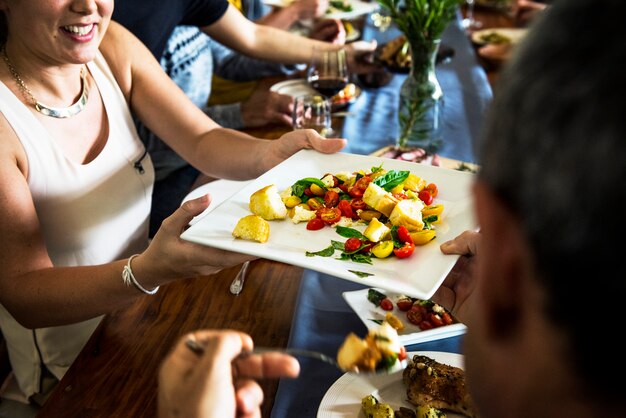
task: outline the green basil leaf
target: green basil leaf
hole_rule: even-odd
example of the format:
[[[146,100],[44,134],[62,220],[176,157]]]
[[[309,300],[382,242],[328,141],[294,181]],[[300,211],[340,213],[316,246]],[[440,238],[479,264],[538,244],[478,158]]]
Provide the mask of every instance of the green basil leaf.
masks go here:
[[[385,190],[389,191],[403,182],[409,176],[410,172],[408,171],[403,171],[391,170],[383,176],[376,178],[373,182]]]
[[[346,238],[356,238],[365,239],[364,235],[359,231],[353,228],[338,226],[336,227],[336,232],[340,235]]]
[[[304,178],[297,181],[292,187],[292,195],[300,197],[304,194],[304,190],[309,187],[313,184],[317,185],[323,189],[326,189],[326,185],[319,179],[315,178]]]
[[[332,245],[322,250],[316,252],[312,252],[306,251],[305,254],[308,257],[318,256],[325,257],[329,257],[335,254],[335,249]]]

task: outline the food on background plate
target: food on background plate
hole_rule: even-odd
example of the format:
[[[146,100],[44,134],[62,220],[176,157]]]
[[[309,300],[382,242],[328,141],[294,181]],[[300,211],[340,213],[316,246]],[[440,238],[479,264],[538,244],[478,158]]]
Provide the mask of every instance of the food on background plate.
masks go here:
[[[339,105],[347,103],[353,100],[356,96],[357,92],[357,86],[353,83],[348,83],[343,89],[333,96],[331,97],[331,101],[333,105]]]
[[[407,400],[412,404],[419,407],[430,407],[459,413],[471,418],[477,417],[472,400],[466,388],[465,375],[464,371],[460,368],[444,364],[424,355],[414,355],[409,361],[407,366],[403,372],[403,381],[407,389]]]
[[[268,221],[257,215],[249,215],[239,219],[232,233],[233,237],[247,240],[256,241],[260,243],[265,243],[269,239],[270,231],[270,226]]]
[[[346,371],[353,371],[358,373],[380,371],[393,371],[404,366],[404,362],[407,357],[406,350],[399,341],[397,331],[387,323],[383,323],[377,329],[369,331],[364,340],[353,333],[348,334],[338,351],[337,358],[337,362],[340,368]]]
[[[249,207],[252,213],[261,217],[266,220],[283,219],[287,216],[287,209],[281,198],[275,185],[271,184],[253,193],[250,198]]]
[[[418,406],[415,410],[401,406],[398,410],[394,410],[390,404],[380,402],[375,396],[370,394],[361,399],[361,409],[367,418],[446,418],[446,413],[434,407],[424,406]]]
[[[353,9],[353,7],[349,0],[330,0],[328,9],[326,10],[326,14],[331,14],[341,12],[351,12]]]
[[[404,35],[400,35],[382,46],[378,55],[378,59],[389,68],[409,71],[411,64],[411,57],[410,46],[405,36]]]
[[[459,322],[451,313],[442,306],[437,304],[430,300],[424,300],[401,295],[395,299],[395,303],[385,294],[375,289],[369,288],[367,295],[367,299],[377,307],[387,312],[384,320],[398,330],[405,327],[400,317],[395,315],[391,316],[390,315],[396,306],[398,310],[406,313],[406,318],[410,323],[419,327],[422,331],[440,327],[442,326],[454,324]],[[399,320],[402,325],[398,324]],[[376,322],[381,322],[377,319]]]

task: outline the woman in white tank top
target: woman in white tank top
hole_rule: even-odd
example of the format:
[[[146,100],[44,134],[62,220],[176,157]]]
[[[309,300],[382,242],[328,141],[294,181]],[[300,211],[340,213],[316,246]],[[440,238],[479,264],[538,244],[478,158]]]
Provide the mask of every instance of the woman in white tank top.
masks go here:
[[[147,224],[154,171],[132,124],[131,111],[150,129],[198,169],[212,177],[244,180],[256,177],[304,147],[327,153],[338,152],[345,144],[344,139],[324,139],[312,131],[293,131],[274,141],[262,140],[218,126],[191,102],[164,73],[149,51],[131,34],[110,19],[113,0],[67,1],[0,1],[0,200],[0,326],[6,339],[14,374],[25,399],[40,391],[40,379],[45,368],[60,379],[82,347],[103,314],[128,305],[139,295],[156,292],[158,286],[180,278],[209,274],[240,263],[252,257],[180,242],[179,235],[191,219],[210,204],[206,196],[185,204],[167,220],[150,244],[147,237]]]

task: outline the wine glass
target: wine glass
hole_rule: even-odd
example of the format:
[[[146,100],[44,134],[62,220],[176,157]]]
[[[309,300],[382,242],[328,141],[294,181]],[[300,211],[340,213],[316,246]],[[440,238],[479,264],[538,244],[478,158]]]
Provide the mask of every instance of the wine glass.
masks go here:
[[[330,98],[340,92],[349,83],[349,75],[347,65],[346,51],[344,49],[332,50],[321,50],[314,50],[311,62],[307,70],[307,81],[311,87],[328,98]]]
[[[462,21],[462,27],[467,30],[476,29],[482,27],[482,22],[478,21],[474,18],[474,12],[475,0],[465,0],[466,4],[466,12],[465,17]]]
[[[294,97],[294,105],[292,117],[293,129],[314,129],[322,136],[327,137],[331,137],[334,133],[331,127],[331,107],[330,100],[324,96],[319,94],[310,94]]]

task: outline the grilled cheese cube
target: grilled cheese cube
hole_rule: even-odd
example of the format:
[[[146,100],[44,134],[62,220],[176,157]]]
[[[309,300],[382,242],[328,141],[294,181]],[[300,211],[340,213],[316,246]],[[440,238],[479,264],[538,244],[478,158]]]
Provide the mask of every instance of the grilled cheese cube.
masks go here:
[[[423,229],[424,225],[422,218],[422,210],[424,206],[423,202],[421,200],[403,199],[394,208],[389,217],[390,224],[398,226],[403,225],[410,231],[418,231]]]
[[[386,236],[390,232],[390,228],[383,224],[376,218],[372,218],[369,224],[363,233],[364,236],[373,242],[378,242]]]
[[[283,219],[287,216],[287,209],[275,185],[271,184],[253,193],[250,198],[249,207],[252,213],[261,217],[266,220]]]
[[[381,187],[372,182],[371,181],[365,191],[362,198],[365,203],[374,209],[382,213],[386,216],[390,216],[390,215],[398,201],[392,194],[386,191]]]
[[[231,234],[236,238],[255,241],[262,243],[267,242],[270,234],[270,226],[268,222],[258,215],[247,215],[239,220]]]
[[[426,181],[418,176],[412,173],[411,172],[402,184],[405,190],[411,190],[415,192],[421,191],[426,185]]]

